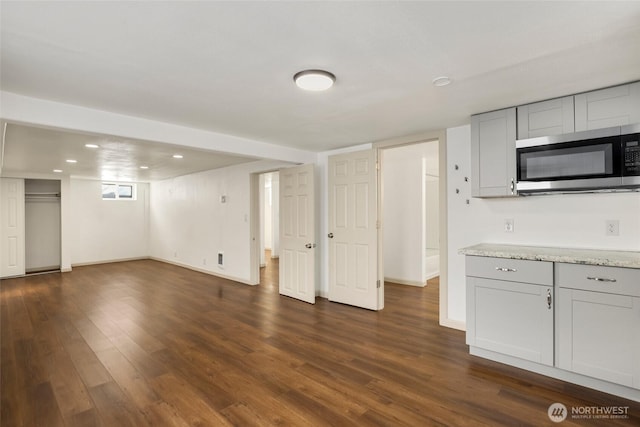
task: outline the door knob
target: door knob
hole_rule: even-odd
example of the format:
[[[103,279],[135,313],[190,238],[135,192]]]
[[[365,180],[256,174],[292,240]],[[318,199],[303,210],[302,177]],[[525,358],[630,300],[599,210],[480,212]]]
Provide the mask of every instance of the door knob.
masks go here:
[[[329,233],[328,236],[328,238],[333,238],[334,237],[333,233]]]
[[[305,246],[305,248],[309,249],[317,247],[316,246],[316,244],[315,243],[311,244],[313,243],[307,243]]]

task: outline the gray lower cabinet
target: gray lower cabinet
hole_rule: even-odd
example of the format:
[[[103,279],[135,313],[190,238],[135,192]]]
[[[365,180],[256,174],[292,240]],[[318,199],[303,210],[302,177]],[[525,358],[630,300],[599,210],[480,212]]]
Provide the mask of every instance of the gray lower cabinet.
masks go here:
[[[551,366],[554,364],[553,280],[553,263],[545,262],[471,256],[466,256],[467,288],[467,345]]]
[[[621,268],[557,263],[556,268],[556,278],[559,289],[558,303],[557,338],[558,367],[565,370],[633,388],[640,389],[640,270]]]

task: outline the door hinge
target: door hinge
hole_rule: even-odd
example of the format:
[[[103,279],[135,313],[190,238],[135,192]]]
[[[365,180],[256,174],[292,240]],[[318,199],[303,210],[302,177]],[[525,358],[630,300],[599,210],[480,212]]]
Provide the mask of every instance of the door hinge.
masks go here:
[[[381,221],[377,220],[376,223],[376,229],[380,229],[381,227]]]
[[[376,282],[376,287],[379,288],[381,287],[381,281],[378,279]]]
[[[377,160],[375,165],[376,169],[376,170],[380,170],[380,164]]]

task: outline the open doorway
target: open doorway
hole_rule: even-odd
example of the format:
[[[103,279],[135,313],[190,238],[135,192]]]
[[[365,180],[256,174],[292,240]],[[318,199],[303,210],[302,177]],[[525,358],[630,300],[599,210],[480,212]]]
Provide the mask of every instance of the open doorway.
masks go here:
[[[30,274],[47,272],[60,271],[61,259],[61,186],[60,180],[26,179],[25,184],[25,273]]]
[[[382,164],[381,183],[382,187],[383,247],[384,279],[388,282],[416,286],[426,286],[428,280],[437,278],[440,273],[440,203],[439,140],[434,140],[386,148],[381,150]]]
[[[254,271],[252,282],[256,284],[270,284],[278,285],[277,280],[274,284],[274,270],[277,279],[278,264],[280,254],[279,207],[279,171],[273,171],[253,175],[253,199],[254,207],[252,211],[252,240],[254,251],[252,270]]]

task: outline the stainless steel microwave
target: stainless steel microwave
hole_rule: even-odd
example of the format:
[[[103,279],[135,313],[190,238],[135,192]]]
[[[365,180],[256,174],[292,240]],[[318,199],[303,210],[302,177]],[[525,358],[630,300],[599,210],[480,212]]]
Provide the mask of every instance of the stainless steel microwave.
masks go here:
[[[534,138],[516,141],[517,177],[517,192],[522,195],[541,193],[568,192],[623,191],[633,190],[640,191],[640,124],[636,124],[554,136]]]

